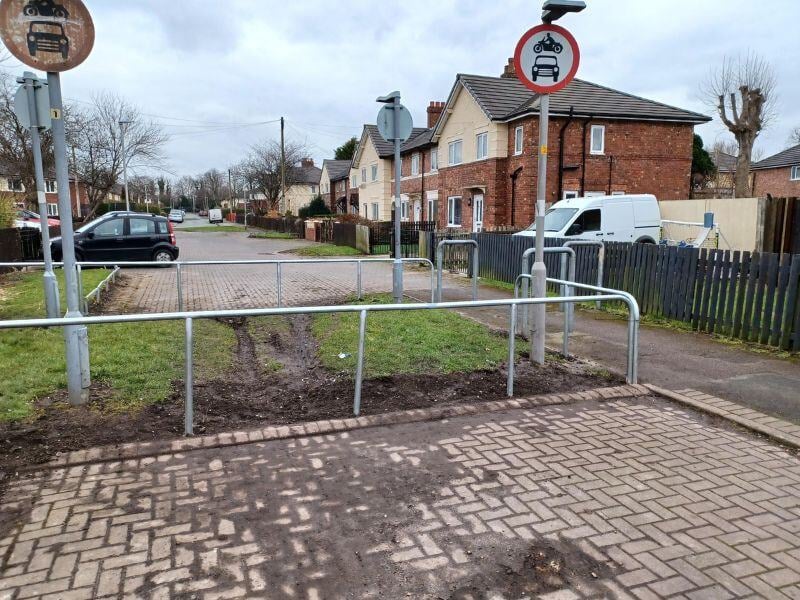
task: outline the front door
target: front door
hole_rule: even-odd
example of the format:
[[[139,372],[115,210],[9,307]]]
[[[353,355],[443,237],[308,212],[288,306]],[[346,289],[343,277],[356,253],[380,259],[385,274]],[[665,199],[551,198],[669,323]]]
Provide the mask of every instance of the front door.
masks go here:
[[[476,194],[473,198],[473,232],[477,233],[482,231],[484,215],[484,198],[483,194]]]
[[[420,222],[422,219],[422,207],[421,200],[418,199],[414,201],[414,222]]]

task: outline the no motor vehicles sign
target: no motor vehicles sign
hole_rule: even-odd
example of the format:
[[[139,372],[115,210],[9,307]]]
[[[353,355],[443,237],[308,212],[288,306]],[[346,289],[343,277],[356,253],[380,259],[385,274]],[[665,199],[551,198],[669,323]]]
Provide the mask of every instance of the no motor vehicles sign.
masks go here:
[[[579,66],[580,54],[576,40],[565,28],[556,25],[544,24],[532,28],[523,35],[516,47],[514,58],[515,70],[520,81],[527,87],[540,94],[553,93],[565,87],[574,77]]]

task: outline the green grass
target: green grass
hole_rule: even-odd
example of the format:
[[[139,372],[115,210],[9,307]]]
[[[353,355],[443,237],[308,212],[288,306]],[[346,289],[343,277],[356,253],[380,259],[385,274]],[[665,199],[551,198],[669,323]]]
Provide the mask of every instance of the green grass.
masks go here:
[[[360,256],[364,254],[357,249],[347,246],[340,246],[324,243],[314,245],[301,248],[291,251],[295,254],[303,256],[324,257],[347,256]]]
[[[206,226],[200,226],[176,228],[176,232],[218,232],[231,233],[248,231],[244,226],[232,225],[208,225]]]
[[[114,390],[110,410],[126,410],[165,400],[170,393],[172,380],[182,378],[184,349],[183,322],[146,322],[126,324],[96,325],[89,328],[92,380],[109,385]],[[34,416],[34,401],[66,387],[63,335],[60,329],[19,329],[0,332],[0,362],[4,367],[4,375],[0,383],[0,420],[19,420]],[[235,337],[230,327],[213,321],[201,320],[195,322],[195,353],[196,377],[201,378],[213,376],[231,365]],[[40,273],[4,275],[0,280],[0,319],[38,317],[45,313]],[[108,273],[103,270],[85,270],[83,276],[85,292],[92,290]],[[64,306],[63,278],[59,272],[62,302]]]
[[[267,232],[252,233],[248,236],[251,238],[262,239],[279,239],[288,240],[295,239],[295,236],[289,233],[277,232],[269,231]]]
[[[365,376],[376,377],[405,373],[442,373],[465,372],[497,367],[508,359],[507,337],[493,334],[484,326],[453,312],[434,310],[421,311],[369,313],[367,324],[365,367]],[[344,370],[350,374],[354,374],[358,343],[358,314],[315,315],[311,329],[319,344],[319,359],[326,368],[336,371]],[[365,303],[376,302],[387,303],[392,300],[387,294],[369,298]],[[339,354],[349,355],[340,360]]]

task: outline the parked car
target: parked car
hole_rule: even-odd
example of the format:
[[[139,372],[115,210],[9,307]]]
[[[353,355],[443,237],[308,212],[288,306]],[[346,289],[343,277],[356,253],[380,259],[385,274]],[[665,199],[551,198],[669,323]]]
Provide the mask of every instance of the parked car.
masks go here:
[[[656,197],[650,194],[636,195],[593,196],[567,199],[556,203],[545,213],[545,237],[647,243],[656,243],[660,238],[661,216]],[[535,223],[515,236],[535,236]]]
[[[203,217],[208,216],[208,211],[206,210],[200,210],[196,213],[199,217]]]
[[[168,220],[171,222],[184,223],[184,214],[182,210],[177,209],[173,209],[169,211]]]
[[[178,259],[179,253],[173,227],[167,218],[144,213],[124,212],[120,213],[109,213],[83,226],[75,231],[75,251],[77,259],[81,261],[147,261],[168,262]],[[54,260],[62,260],[62,239],[58,237],[52,240],[51,247]]]
[[[208,210],[208,218],[210,223],[215,224],[223,222],[222,210],[217,208]]]
[[[39,214],[26,209],[18,209],[15,220],[15,227],[20,228],[32,228],[41,229],[41,218]],[[48,227],[60,227],[60,221],[51,217],[47,218]]]

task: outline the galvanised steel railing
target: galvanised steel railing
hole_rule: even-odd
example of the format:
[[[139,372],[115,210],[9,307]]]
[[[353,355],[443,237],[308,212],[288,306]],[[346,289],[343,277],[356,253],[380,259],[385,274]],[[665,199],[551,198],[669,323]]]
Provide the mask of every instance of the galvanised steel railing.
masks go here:
[[[185,322],[185,424],[185,435],[193,435],[194,406],[193,385],[194,372],[193,359],[193,324],[195,319],[206,319],[265,316],[273,315],[284,316],[299,314],[344,313],[359,313],[359,337],[353,406],[354,415],[359,416],[361,406],[367,319],[369,312],[454,309],[458,310],[502,306],[509,306],[508,353],[507,395],[513,396],[514,383],[517,307],[539,304],[566,304],[595,301],[623,301],[629,306],[629,321],[626,381],[633,384],[637,382],[639,309],[635,299],[629,294],[615,290],[609,290],[587,285],[553,279],[552,283],[577,287],[602,293],[587,296],[569,297],[501,299],[475,301],[409,304],[384,304],[272,308],[137,314],[55,319],[21,319],[0,321],[0,329],[39,328],[67,326],[181,320]]]

